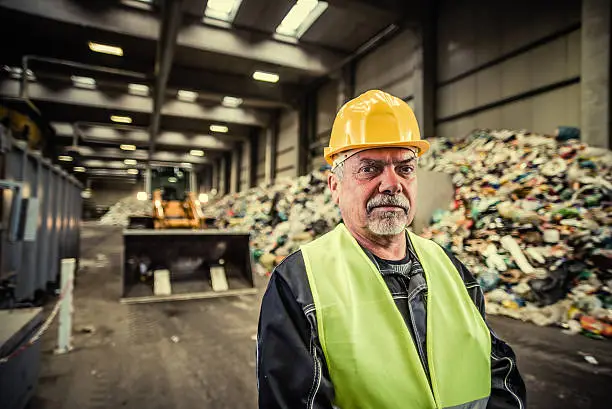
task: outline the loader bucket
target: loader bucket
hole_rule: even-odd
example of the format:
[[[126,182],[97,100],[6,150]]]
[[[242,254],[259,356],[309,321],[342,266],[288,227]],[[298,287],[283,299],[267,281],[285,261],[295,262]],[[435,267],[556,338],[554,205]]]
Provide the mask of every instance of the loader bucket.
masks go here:
[[[124,245],[122,303],[141,303],[163,301],[187,300],[239,295],[256,293],[253,277],[252,261],[249,243],[249,232],[231,232],[211,229],[203,230],[185,230],[127,229],[123,231]]]

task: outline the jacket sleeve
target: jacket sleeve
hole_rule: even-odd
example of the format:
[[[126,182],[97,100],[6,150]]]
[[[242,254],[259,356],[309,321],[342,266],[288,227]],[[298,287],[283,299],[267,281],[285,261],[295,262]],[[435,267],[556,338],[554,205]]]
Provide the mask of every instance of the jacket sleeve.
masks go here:
[[[257,370],[259,409],[331,409],[334,394],[332,384],[329,378],[323,356],[309,321],[301,306],[296,300],[288,284],[276,270],[272,275],[266,291],[263,297],[259,322],[257,344]]]
[[[486,409],[526,409],[526,388],[517,366],[516,357],[511,347],[498,337],[496,333],[492,330],[486,319],[484,295],[480,286],[466,267],[455,257],[449,252],[445,250],[462,276],[467,289],[488,326],[491,336],[491,395]]]

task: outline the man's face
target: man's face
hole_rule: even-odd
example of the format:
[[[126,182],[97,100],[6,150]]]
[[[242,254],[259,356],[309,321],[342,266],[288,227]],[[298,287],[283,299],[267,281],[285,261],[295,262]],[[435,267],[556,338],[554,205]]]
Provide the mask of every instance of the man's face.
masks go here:
[[[328,184],[331,190],[333,199],[340,209],[344,223],[352,230],[356,231],[366,236],[387,236],[400,234],[414,220],[417,188],[416,170],[417,160],[415,152],[409,149],[399,148],[382,148],[366,150],[355,154],[345,161],[342,178],[332,174],[328,177]]]

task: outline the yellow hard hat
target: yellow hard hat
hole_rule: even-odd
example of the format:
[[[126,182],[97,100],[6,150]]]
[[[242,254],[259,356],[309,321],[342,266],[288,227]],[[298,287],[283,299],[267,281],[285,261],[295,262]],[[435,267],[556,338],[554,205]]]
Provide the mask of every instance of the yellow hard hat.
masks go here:
[[[329,146],[324,148],[324,155],[327,162],[332,165],[334,156],[347,150],[392,147],[414,147],[418,149],[418,157],[429,150],[430,145],[427,141],[421,140],[418,124],[414,113],[408,104],[400,99],[380,90],[370,90],[347,102],[339,111],[334,122],[330,139]]]

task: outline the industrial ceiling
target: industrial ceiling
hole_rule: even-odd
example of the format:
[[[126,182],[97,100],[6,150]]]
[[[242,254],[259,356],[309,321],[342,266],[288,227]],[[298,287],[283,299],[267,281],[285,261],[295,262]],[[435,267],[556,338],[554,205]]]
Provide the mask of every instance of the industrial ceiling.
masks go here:
[[[406,20],[408,2],[397,0],[327,0],[165,0],[0,0],[0,34],[7,45],[0,56],[0,96],[14,98],[28,98],[55,130],[54,144],[63,160],[73,156],[73,161],[61,164],[68,170],[78,167],[83,176],[135,177],[133,169],[143,168],[147,163],[160,162],[204,167],[269,126],[276,110],[298,106],[301,98],[321,79],[333,74],[358,55],[375,39],[393,32]],[[21,69],[28,69],[27,81],[21,81]]]

